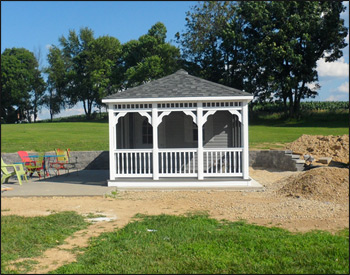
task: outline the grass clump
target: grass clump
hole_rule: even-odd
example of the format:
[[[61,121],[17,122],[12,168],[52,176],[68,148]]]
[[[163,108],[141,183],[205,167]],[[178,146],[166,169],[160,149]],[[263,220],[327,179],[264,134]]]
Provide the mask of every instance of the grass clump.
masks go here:
[[[304,234],[293,234],[283,229],[266,227],[248,224],[243,221],[236,222],[218,221],[210,218],[206,215],[173,216],[169,215],[149,216],[140,216],[121,230],[109,233],[105,233],[91,240],[90,244],[83,255],[79,256],[77,261],[61,267],[50,273],[69,274],[121,274],[184,274],[203,273],[207,274],[228,273],[275,274],[279,273],[288,274],[300,274],[315,273],[320,274],[349,273],[349,234],[348,230],[336,235],[321,231],[315,231]]]
[[[57,213],[47,216],[27,217],[12,215],[1,217],[1,274],[17,272],[8,268],[9,263],[21,258],[30,258],[38,256],[43,253],[46,249],[62,244],[65,239],[76,231],[86,228],[88,223],[84,221],[84,217],[70,211]],[[18,269],[22,269],[29,270],[28,263],[32,262],[29,260],[15,264]]]

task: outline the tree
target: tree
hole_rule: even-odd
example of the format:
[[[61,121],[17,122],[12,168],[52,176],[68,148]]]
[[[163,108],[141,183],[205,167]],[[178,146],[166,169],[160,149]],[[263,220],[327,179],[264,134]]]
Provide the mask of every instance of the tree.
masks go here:
[[[192,8],[192,12],[187,13],[186,24],[187,30],[182,34],[177,34],[178,41],[182,47],[183,56],[191,68],[195,68],[200,75],[207,79],[251,92],[259,101],[274,100],[284,101],[285,106],[289,105],[289,116],[296,116],[299,112],[301,99],[315,97],[319,88],[316,64],[320,58],[325,58],[327,62],[334,61],[342,56],[342,50],[346,45],[344,39],[347,34],[347,29],[344,25],[344,20],[340,18],[340,13],[346,9],[341,2],[287,1],[289,2],[273,1],[211,2],[201,2]],[[314,83],[314,89],[310,89],[309,83]]]
[[[42,69],[42,52],[40,47],[36,48],[34,48],[34,55],[37,61],[38,65],[38,71],[36,71],[35,81],[33,87],[33,95],[31,101],[32,109],[32,113],[34,120],[35,123],[38,115],[38,111],[40,111],[42,106],[45,104],[44,99],[44,94],[46,90],[47,86],[46,82],[44,80],[41,75]]]
[[[325,2],[291,1],[286,2],[273,1],[269,2],[241,2],[240,11],[243,18],[246,23],[245,33],[247,38],[253,42],[250,51],[262,72],[255,77],[265,90],[265,94],[272,95],[278,99],[283,101],[286,108],[289,102],[289,117],[298,116],[300,109],[300,101],[305,98],[316,97],[319,86],[318,75],[316,70],[317,62],[320,58],[325,58],[327,62],[334,61],[342,56],[342,49],[347,45],[344,40],[347,34],[347,29],[344,25],[344,20],[340,18],[340,13],[346,9],[341,2]],[[309,83],[314,83],[314,90],[309,87]],[[263,16],[255,16],[258,14]]]
[[[38,63],[33,53],[23,48],[14,48],[10,49],[5,49],[1,56],[1,82],[2,94],[1,92],[2,100],[1,109],[2,115],[1,115],[5,122],[12,123],[19,119],[21,120],[27,118],[30,123],[31,121],[31,114],[37,112],[37,108],[41,103],[40,99],[45,89],[45,83],[38,68]],[[33,106],[33,101],[36,104]]]
[[[170,74],[174,72],[180,68],[180,52],[178,48],[169,43],[165,42],[167,30],[163,23],[158,22],[150,28],[147,34],[142,36],[137,40],[132,40],[124,44],[123,45],[123,61],[124,73],[123,88],[133,87]]]
[[[87,119],[91,118],[92,108],[94,105],[101,106],[101,99],[106,95],[117,91],[118,85],[121,86],[115,78],[118,74],[118,65],[120,61],[121,49],[120,42],[115,38],[106,36],[95,39],[92,30],[88,28],[81,28],[78,36],[75,31],[71,30],[67,38],[63,36],[59,38],[60,45],[62,49],[55,47],[55,51],[59,51],[60,61],[64,69],[64,74],[60,74],[52,80],[53,86],[58,96],[64,95],[68,99],[67,104],[73,106],[78,102],[82,102]]]
[[[192,12],[186,12],[186,25],[187,31],[181,34],[176,34],[177,41],[181,46],[183,57],[186,61],[186,69],[193,74],[218,83],[241,89],[242,88],[243,77],[241,72],[241,68],[244,57],[242,46],[241,22],[236,15],[236,4],[232,3],[228,1],[224,2],[211,1],[209,2],[201,2],[192,8]],[[235,29],[239,30],[237,33]]]
[[[44,69],[44,71],[48,76],[47,80],[48,88],[48,92],[44,98],[44,103],[49,109],[51,121],[53,120],[53,116],[60,113],[61,109],[64,109],[68,103],[68,102],[65,96],[67,89],[68,82],[66,74],[68,59],[64,57],[60,49],[55,46],[51,46],[48,53],[47,58],[49,66]]]
[[[95,101],[95,105],[101,109],[102,103],[102,99],[106,96],[117,92],[121,88],[122,84],[122,77],[121,60],[122,48],[119,40],[113,37],[107,36],[102,36],[93,41],[90,46],[90,50],[88,54],[89,63],[88,64],[88,70],[91,74],[92,88],[93,90],[98,96]]]

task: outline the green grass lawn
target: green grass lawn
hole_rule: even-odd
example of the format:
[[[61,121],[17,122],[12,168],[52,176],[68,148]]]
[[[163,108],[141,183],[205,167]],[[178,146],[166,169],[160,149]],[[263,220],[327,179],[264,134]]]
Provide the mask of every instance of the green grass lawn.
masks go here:
[[[56,148],[60,148],[62,149],[69,148],[73,151],[88,151],[109,150],[108,123],[90,122],[59,122],[55,123],[41,123],[19,124],[1,124],[1,152],[3,153],[16,152],[21,150],[28,151],[43,152],[52,151]]]
[[[1,124],[1,152],[4,153],[16,152],[22,150],[40,152],[54,151],[55,148],[69,148],[73,151],[95,151],[100,150],[109,151],[108,122],[56,122],[52,123],[10,124]],[[300,120],[292,120],[286,121],[281,118],[279,114],[255,114],[250,118],[249,135],[249,143],[251,149],[274,149],[283,148],[285,144],[295,140],[304,134],[313,135],[338,135],[349,134],[349,112],[341,111],[343,112],[312,112]]]
[[[1,274],[18,273],[8,269],[9,262],[22,258],[32,258],[42,254],[47,249],[62,244],[65,239],[76,231],[77,231],[86,227],[88,223],[84,221],[84,218],[74,212],[62,212],[43,217],[25,217],[12,215],[6,216],[1,216]],[[26,261],[16,264],[19,273],[30,270],[33,261],[27,259]]]
[[[270,228],[248,224],[244,222],[220,222],[205,215],[176,216],[164,215],[158,216],[142,216],[141,220],[131,222],[125,227],[110,233],[105,233],[91,240],[90,244],[75,262],[61,267],[50,273],[67,274],[222,274],[228,273],[236,274],[349,274],[349,230],[344,230],[335,235],[321,231],[316,231],[303,234],[293,234],[285,230],[277,228]]]

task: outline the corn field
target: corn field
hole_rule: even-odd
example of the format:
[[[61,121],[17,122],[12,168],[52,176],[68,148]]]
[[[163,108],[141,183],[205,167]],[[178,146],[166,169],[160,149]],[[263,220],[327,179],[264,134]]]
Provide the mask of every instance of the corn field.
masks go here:
[[[312,101],[308,102],[301,102],[300,105],[300,111],[314,111],[323,110],[330,111],[345,110],[349,110],[349,101]],[[251,111],[256,112],[282,112],[284,111],[284,107],[282,103],[251,103],[250,108]]]

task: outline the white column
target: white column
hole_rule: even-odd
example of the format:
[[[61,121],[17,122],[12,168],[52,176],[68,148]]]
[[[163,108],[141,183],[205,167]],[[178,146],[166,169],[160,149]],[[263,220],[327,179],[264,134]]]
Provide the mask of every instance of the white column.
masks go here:
[[[159,171],[158,150],[158,119],[159,121],[158,114],[158,110],[157,105],[158,104],[154,103],[152,105],[152,118],[153,138],[153,179],[155,180],[159,180]]]
[[[203,180],[204,178],[203,158],[203,113],[202,102],[198,102],[197,105],[197,114],[198,142],[198,152],[197,150],[198,158],[198,164],[197,162],[198,168],[198,180]]]
[[[110,180],[114,180],[115,179],[116,171],[115,154],[114,152],[116,148],[116,121],[115,116],[113,110],[113,105],[109,103],[108,107],[109,121],[109,176]]]
[[[242,115],[243,132],[241,128],[243,147],[243,156],[242,165],[243,179],[249,179],[249,147],[248,128],[248,104],[247,102],[243,102]]]

